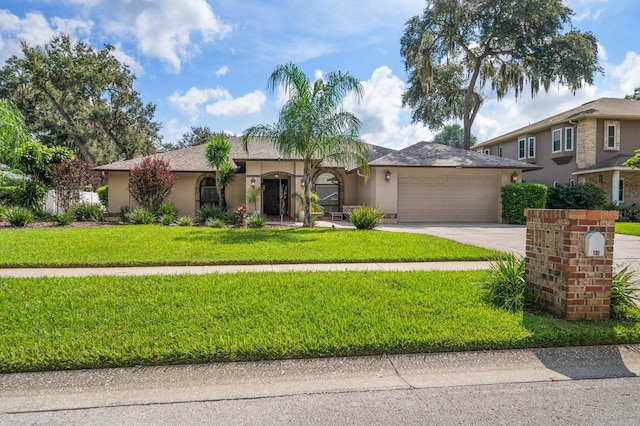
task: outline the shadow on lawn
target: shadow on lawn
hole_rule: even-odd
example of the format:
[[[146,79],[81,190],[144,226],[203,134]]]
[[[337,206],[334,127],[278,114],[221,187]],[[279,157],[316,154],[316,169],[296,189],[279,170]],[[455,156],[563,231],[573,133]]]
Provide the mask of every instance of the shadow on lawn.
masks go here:
[[[261,242],[292,243],[311,243],[318,240],[317,236],[318,232],[327,232],[324,230],[317,230],[282,228],[236,229],[203,229],[195,229],[183,235],[174,238],[175,241],[188,241],[192,242],[201,241],[205,241],[220,244],[249,244]]]

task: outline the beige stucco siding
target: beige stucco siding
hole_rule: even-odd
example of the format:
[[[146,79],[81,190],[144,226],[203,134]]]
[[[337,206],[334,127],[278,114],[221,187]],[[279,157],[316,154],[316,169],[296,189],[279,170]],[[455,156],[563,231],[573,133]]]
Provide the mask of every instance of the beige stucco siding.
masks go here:
[[[133,200],[131,200],[128,188],[129,176],[129,171],[117,172],[113,171],[108,173],[108,211],[112,214],[117,214],[122,206],[126,206],[130,207]]]

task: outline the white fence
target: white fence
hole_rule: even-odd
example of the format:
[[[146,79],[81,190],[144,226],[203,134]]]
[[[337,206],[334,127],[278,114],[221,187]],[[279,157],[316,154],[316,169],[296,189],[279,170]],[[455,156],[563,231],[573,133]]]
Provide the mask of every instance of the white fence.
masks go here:
[[[49,213],[57,213],[64,211],[59,207],[58,198],[55,190],[49,190],[45,196],[45,211]],[[80,191],[80,201],[82,202],[94,204],[100,204],[98,196],[96,192]]]

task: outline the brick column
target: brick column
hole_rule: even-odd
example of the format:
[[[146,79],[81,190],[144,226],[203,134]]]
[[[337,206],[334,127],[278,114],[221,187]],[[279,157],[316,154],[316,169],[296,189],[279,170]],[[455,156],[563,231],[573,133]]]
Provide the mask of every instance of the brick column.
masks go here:
[[[615,221],[618,216],[618,211],[527,209],[526,267],[525,278],[529,285],[535,299],[546,305],[554,313],[568,320],[608,320],[610,313],[610,296],[613,262],[613,251],[615,228]],[[585,252],[585,236],[590,232],[599,232],[604,236],[605,246],[604,253],[589,257]]]

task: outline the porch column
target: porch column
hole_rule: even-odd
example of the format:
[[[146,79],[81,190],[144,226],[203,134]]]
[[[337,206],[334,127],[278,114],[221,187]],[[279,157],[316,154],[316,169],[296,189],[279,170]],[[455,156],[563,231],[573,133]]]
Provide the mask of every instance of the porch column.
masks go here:
[[[619,187],[620,179],[620,171],[618,170],[614,170],[612,175],[611,192],[612,190],[611,201],[616,204],[619,205],[619,199],[620,185]]]

